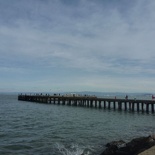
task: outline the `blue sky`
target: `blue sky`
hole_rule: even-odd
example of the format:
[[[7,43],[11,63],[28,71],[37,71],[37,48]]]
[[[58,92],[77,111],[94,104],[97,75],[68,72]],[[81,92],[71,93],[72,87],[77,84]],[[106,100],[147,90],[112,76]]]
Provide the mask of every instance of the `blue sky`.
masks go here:
[[[0,92],[24,92],[28,91],[35,92],[42,92],[46,91],[50,92],[75,91],[119,92],[147,92],[155,93],[155,0],[0,0]]]

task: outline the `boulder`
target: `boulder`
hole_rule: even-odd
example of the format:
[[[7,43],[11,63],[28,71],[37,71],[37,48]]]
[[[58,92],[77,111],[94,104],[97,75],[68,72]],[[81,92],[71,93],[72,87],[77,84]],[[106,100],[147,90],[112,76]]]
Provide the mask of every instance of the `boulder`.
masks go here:
[[[119,141],[114,141],[106,144],[106,148],[107,147],[101,154],[102,155],[136,155],[141,152],[153,146],[154,144],[155,146],[155,136],[147,136],[149,137],[145,137],[135,138],[129,142],[127,143],[125,143],[125,142],[121,140]]]

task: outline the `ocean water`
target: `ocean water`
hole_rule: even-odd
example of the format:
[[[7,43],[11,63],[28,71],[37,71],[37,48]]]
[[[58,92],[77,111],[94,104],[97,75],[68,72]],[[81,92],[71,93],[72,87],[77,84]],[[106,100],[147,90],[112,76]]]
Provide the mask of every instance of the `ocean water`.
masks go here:
[[[17,100],[18,95],[1,94],[0,97],[0,155],[81,155],[82,153],[86,155],[98,155],[105,149],[105,144],[109,142],[114,140],[118,140],[122,139],[126,141],[130,141],[133,138],[141,136],[147,136],[150,134],[155,134],[155,114],[149,113],[126,112],[122,111],[115,110],[89,108],[83,107],[76,107],[64,105],[56,105],[44,104],[20,101]],[[144,95],[140,97],[146,98]]]

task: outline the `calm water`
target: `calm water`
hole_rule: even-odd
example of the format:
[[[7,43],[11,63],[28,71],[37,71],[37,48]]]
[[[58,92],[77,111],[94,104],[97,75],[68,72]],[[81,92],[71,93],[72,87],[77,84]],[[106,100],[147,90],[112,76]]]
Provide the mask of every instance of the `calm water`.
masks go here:
[[[125,139],[127,141],[133,138],[141,136],[147,136],[151,134],[155,133],[155,114],[145,114],[134,112],[134,113],[100,109],[81,107],[77,107],[58,105],[51,105],[18,101],[17,99],[17,95],[6,95],[2,94],[4,95],[0,95],[0,155],[41,155],[79,155],[83,153],[91,155],[96,155],[100,154],[103,150],[106,143],[113,140]]]

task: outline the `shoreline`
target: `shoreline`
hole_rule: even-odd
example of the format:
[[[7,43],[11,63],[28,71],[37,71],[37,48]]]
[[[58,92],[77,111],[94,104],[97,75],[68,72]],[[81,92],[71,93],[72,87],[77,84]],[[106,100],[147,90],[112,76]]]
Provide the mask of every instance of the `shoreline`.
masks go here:
[[[122,140],[117,141],[113,141],[111,142],[106,144],[106,149],[99,155],[155,155],[155,135],[150,135],[146,137],[140,137],[132,139],[130,142],[126,142]]]

